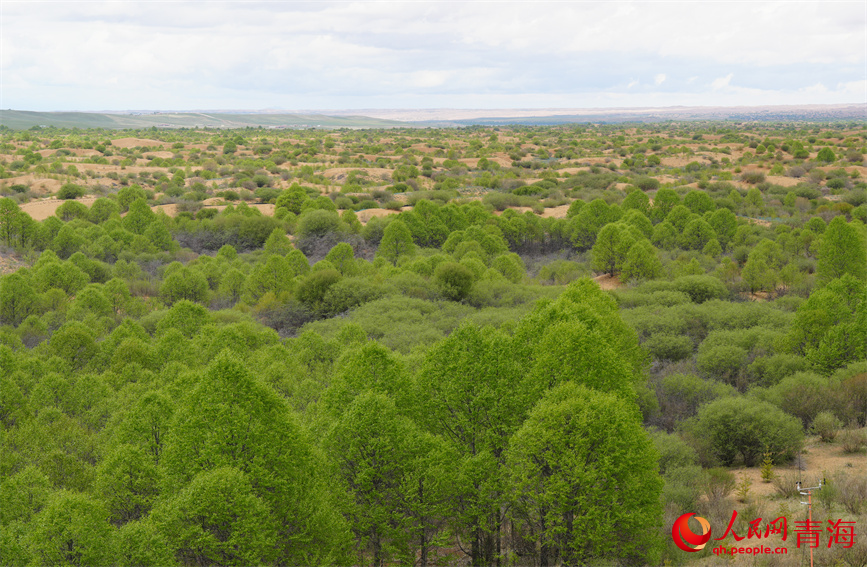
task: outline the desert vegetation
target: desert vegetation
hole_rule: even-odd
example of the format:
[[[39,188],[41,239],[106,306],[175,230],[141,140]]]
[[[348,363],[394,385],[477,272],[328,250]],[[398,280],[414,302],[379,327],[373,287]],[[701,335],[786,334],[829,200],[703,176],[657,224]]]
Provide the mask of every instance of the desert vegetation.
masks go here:
[[[858,538],[851,548],[820,546],[820,564],[867,566],[867,495],[864,484],[867,407],[867,127],[862,123],[683,123],[368,130],[180,129],[0,129],[0,455],[0,556],[4,565],[649,565],[712,564],[711,549],[686,554],[671,543],[671,525],[682,513],[697,512],[722,534],[736,508],[735,532],[744,534],[755,517],[805,519],[794,481],[828,481],[815,499],[814,519],[855,521]]]

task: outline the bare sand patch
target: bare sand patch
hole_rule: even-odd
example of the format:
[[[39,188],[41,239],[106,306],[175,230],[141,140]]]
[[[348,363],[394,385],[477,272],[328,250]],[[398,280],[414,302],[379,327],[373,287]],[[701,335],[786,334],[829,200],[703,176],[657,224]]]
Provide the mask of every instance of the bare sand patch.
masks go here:
[[[385,168],[342,167],[338,168],[331,168],[327,169],[323,172],[323,176],[332,181],[341,181],[345,179],[351,171],[363,171],[364,177],[387,181],[391,181],[392,170]]]
[[[12,178],[8,178],[0,181],[0,187],[5,187],[17,184],[21,184],[29,186],[32,192],[44,194],[55,193],[59,190],[63,183],[59,180],[50,178],[41,178],[31,174],[24,175]]]
[[[20,205],[20,209],[28,214],[36,221],[42,221],[54,215],[59,207],[63,204],[69,201],[73,201],[81,203],[89,207],[99,198],[97,197],[84,197],[77,199],[71,200],[49,199],[37,201],[33,201]]]
[[[559,169],[556,171],[561,174],[566,173],[572,175],[585,171],[589,171],[591,169],[588,167],[569,167],[565,168]]]
[[[373,208],[369,209],[365,209],[355,212],[358,219],[362,224],[366,224],[371,218],[378,217],[383,217],[398,213],[402,211],[380,208]]]
[[[541,216],[547,218],[566,218],[568,210],[569,210],[570,204],[567,204],[545,209]]]
[[[623,285],[617,277],[611,276],[607,274],[603,274],[593,278],[593,280],[597,282],[602,290],[610,290],[619,288]]]
[[[693,162],[709,162],[709,159],[703,156],[695,156],[681,157],[667,157],[661,158],[661,164],[665,166],[674,167],[682,167]]]
[[[147,151],[145,154],[145,159],[153,157],[164,159],[169,159],[174,157],[174,153],[170,151],[164,151]]]
[[[128,148],[154,146],[163,147],[167,144],[161,141],[149,139],[144,139],[128,137],[129,138],[121,138],[112,140],[112,146],[123,148]]]
[[[783,176],[766,176],[766,179],[769,183],[785,187],[789,187],[797,185],[799,183],[799,179]]]

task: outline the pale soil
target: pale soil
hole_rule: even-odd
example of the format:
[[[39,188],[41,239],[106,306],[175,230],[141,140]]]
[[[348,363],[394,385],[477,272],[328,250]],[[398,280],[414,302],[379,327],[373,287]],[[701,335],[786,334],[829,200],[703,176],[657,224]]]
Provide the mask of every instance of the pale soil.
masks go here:
[[[773,184],[785,187],[789,187],[794,186],[798,184],[800,180],[795,178],[783,176],[766,176],[766,181]]]
[[[19,269],[28,265],[14,253],[0,252],[0,275],[10,274],[15,272]]]
[[[402,212],[393,210],[380,208],[374,208],[370,209],[366,209],[355,212],[358,219],[362,224],[366,224],[371,218],[378,217],[383,217]],[[405,207],[409,209],[410,207]]]
[[[849,475],[860,474],[867,474],[867,453],[846,454],[839,443],[822,443],[818,437],[808,437],[802,454],[802,458],[806,467],[801,473],[803,482],[815,482],[824,477],[828,478],[836,472],[842,472]],[[755,496],[768,497],[776,494],[773,483],[764,483],[761,478],[761,467],[751,467],[733,471],[740,480],[745,477],[750,479],[752,483],[750,494]],[[784,466],[775,467],[774,470],[778,475],[798,477],[798,470],[795,463],[790,463]]]
[[[697,155],[692,156],[682,157],[665,157],[661,158],[661,164],[670,167],[682,167],[693,162],[703,163],[701,162],[709,163],[709,160],[703,156]]]
[[[155,146],[164,147],[167,143],[156,140],[133,138],[120,138],[118,139],[112,140],[112,145],[116,147],[123,148],[145,147],[148,146],[152,147]]]
[[[72,155],[79,157],[88,157],[96,155],[102,155],[99,151],[92,149],[79,149],[63,148],[72,153]],[[36,152],[44,158],[51,157],[55,155],[58,150],[56,149],[43,149]],[[64,158],[68,158],[71,156],[61,156]]]
[[[170,151],[148,151],[143,154],[146,158],[150,156],[166,159],[172,158],[174,155],[174,153]]]
[[[558,169],[557,172],[561,174],[563,173],[567,173],[571,175],[574,175],[580,172],[584,171],[588,171],[591,169],[588,167],[568,167],[566,168]]]
[[[33,174],[26,174],[26,175],[5,179],[0,182],[0,187],[7,187],[16,184],[21,184],[28,185],[33,192],[48,193],[54,193],[59,190],[63,183],[55,179],[38,177]]]
[[[569,204],[559,206],[545,209],[541,216],[548,218],[565,218],[569,208],[571,204]]]
[[[151,208],[156,212],[162,212],[171,217],[177,216],[178,212],[178,204],[166,204],[164,205],[156,205]],[[252,204],[246,205],[251,208],[258,209],[264,216],[273,216],[275,208],[273,204]],[[217,205],[213,204],[201,207],[221,211],[223,210],[228,206],[224,204]],[[217,202],[225,202],[221,199],[216,199]]]
[[[611,290],[619,288],[623,285],[618,278],[605,274],[597,276],[592,279],[597,282],[602,290]]]
[[[323,172],[323,176],[332,181],[338,182],[342,182],[351,171],[360,171],[364,173],[363,177],[369,179],[373,179],[390,182],[392,181],[392,170],[384,168],[341,167],[327,169]]]
[[[28,213],[35,221],[42,221],[55,214],[56,210],[67,200],[52,199],[33,201],[23,204],[19,206],[22,211]],[[97,197],[84,197],[73,200],[89,207],[97,200]]]

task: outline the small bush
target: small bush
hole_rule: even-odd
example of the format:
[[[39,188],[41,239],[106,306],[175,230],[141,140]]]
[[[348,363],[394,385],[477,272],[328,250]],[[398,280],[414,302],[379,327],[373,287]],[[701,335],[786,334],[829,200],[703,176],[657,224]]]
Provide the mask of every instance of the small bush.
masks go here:
[[[711,468],[704,471],[702,482],[702,489],[709,501],[713,502],[721,500],[727,497],[734,489],[736,485],[735,475],[729,471],[723,468]]]
[[[79,185],[74,184],[70,183],[65,183],[57,193],[57,197],[64,200],[80,198],[85,194],[85,188]]]
[[[832,413],[828,411],[821,411],[813,420],[811,428],[811,432],[819,436],[823,442],[832,442],[836,437],[838,431],[842,425],[841,421]]]
[[[693,342],[689,337],[681,335],[663,334],[656,334],[649,338],[644,344],[654,358],[658,360],[679,361],[691,356],[694,346]]]
[[[852,427],[845,430],[840,433],[840,443],[844,452],[848,454],[860,453],[864,447],[867,446],[867,431],[862,430]]]

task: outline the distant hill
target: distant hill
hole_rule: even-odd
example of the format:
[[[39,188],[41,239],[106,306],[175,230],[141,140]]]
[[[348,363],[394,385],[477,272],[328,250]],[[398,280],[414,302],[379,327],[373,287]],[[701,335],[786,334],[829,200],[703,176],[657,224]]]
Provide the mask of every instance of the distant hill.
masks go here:
[[[162,128],[237,128],[254,127],[298,129],[317,128],[331,129],[348,128],[454,127],[478,125],[492,126],[507,125],[552,125],[576,123],[604,123],[721,120],[745,122],[823,122],[867,120],[867,104],[858,104],[733,107],[667,107],[645,108],[555,109],[376,109],[350,110],[305,110],[292,113],[271,111],[247,111],[133,112],[37,112],[0,109],[0,124],[17,130],[40,126],[76,128],[140,129],[153,127]]]
[[[0,110],[0,124],[15,130],[27,129],[36,126],[48,126],[72,128],[139,129],[152,127],[163,128],[194,128],[198,127],[225,128],[263,127],[270,128],[326,128],[330,129],[345,128],[391,128],[412,126],[404,122],[394,120],[351,115],[332,116],[317,114],[223,113],[190,112],[124,113],[70,112],[39,112],[12,110]]]

